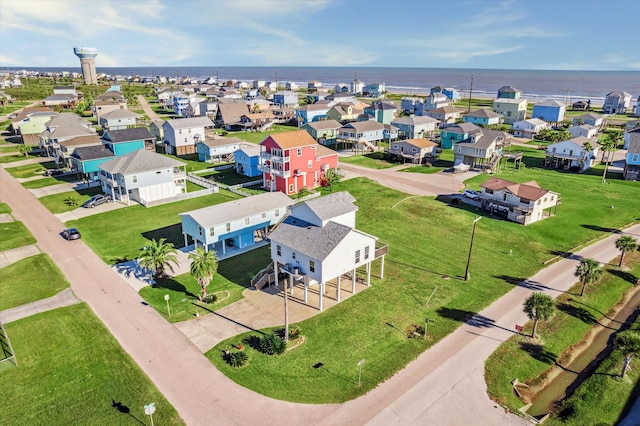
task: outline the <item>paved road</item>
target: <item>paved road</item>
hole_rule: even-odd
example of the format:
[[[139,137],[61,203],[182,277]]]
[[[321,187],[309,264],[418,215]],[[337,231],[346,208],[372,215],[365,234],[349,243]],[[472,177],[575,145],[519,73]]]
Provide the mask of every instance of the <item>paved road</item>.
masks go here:
[[[403,172],[387,169],[375,169],[344,163],[340,163],[339,168],[355,174],[369,178],[384,186],[412,195],[418,195],[435,196],[441,194],[452,194],[460,192],[464,187],[464,183],[455,175],[451,173],[442,173],[430,174]]]
[[[295,425],[420,424],[455,425],[464,424],[524,424],[522,419],[505,413],[487,398],[483,376],[484,360],[504,339],[509,338],[513,325],[525,321],[520,305],[532,290],[544,290],[555,296],[575,282],[573,275],[576,259],[564,259],[540,272],[525,286],[517,287],[417,359],[406,368],[365,396],[344,404],[314,405],[295,404],[270,399],[238,386],[215,369],[186,337],[142,302],[139,295],[81,241],[70,243],[62,240],[58,233],[65,227],[27,191],[0,168],[0,198],[12,206],[16,220],[22,220],[37,239],[40,249],[51,256],[68,278],[75,294],[89,305],[121,344],[173,405],[188,425],[207,425],[213,423],[231,425],[280,425],[284,421]],[[618,235],[612,236],[577,254],[608,261],[619,254],[613,244]],[[640,235],[639,225],[627,231]]]

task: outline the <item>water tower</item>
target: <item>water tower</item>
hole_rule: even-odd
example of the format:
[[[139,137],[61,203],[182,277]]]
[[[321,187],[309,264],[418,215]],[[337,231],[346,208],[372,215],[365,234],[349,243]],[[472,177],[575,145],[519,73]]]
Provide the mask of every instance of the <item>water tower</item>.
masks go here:
[[[94,58],[96,57],[98,53],[96,48],[84,47],[75,47],[74,50],[74,54],[80,58],[81,68],[85,85],[86,84],[97,84],[97,76]]]

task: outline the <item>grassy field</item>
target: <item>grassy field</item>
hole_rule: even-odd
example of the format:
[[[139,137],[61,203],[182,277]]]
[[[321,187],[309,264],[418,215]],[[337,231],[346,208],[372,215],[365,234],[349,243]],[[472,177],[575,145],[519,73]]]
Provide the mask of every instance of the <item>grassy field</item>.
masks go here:
[[[381,152],[376,152],[363,155],[358,155],[346,157],[340,157],[339,161],[342,163],[351,164],[370,168],[375,169],[383,169],[392,167],[401,164],[397,163],[388,162],[385,158],[385,154]]]
[[[149,208],[137,205],[98,214],[66,223],[70,227],[77,227],[81,232],[84,240],[105,262],[112,264],[137,258],[139,251],[152,239],[166,238],[177,247],[183,247],[184,239],[181,233],[180,218],[178,214],[184,212],[228,201],[240,197],[222,189],[220,193],[162,205]]]
[[[38,175],[42,175],[46,170],[53,169],[57,169],[57,164],[53,161],[47,161],[47,162],[32,164],[8,168],[6,169],[8,173],[12,176],[16,178],[25,178],[32,177]]]
[[[213,170],[210,172],[198,174],[199,177],[207,178],[212,179],[220,183],[228,185],[233,185],[256,181],[262,179],[262,176],[254,177],[249,177],[236,173],[234,169],[228,169],[217,171]]]
[[[105,327],[84,303],[39,314],[5,325],[17,358],[18,366],[2,372],[2,385],[0,389],[0,410],[5,425],[59,424],[116,425],[147,424],[149,419],[144,413],[143,406],[154,401],[157,409],[154,415],[155,424],[174,425],[183,424],[175,410],[128,355],[123,350]],[[113,403],[121,403],[121,409],[128,408],[130,413],[122,413]]]
[[[27,245],[36,243],[36,240],[22,222],[18,221],[13,221],[11,222],[0,223],[0,251],[3,251]]]
[[[11,103],[10,103],[5,106],[1,106],[0,109],[0,115],[6,115],[25,107],[31,104],[33,102],[27,101],[15,101]]]
[[[76,182],[78,179],[75,174],[70,174],[66,175],[62,175],[53,177],[44,177],[40,179],[36,179],[24,182],[22,184],[25,188],[29,189],[33,189],[62,184],[63,183]]]
[[[247,142],[258,144],[271,134],[299,130],[297,127],[274,124],[269,131],[265,132],[231,132],[226,135],[228,137],[237,137]]]
[[[196,308],[195,303],[209,310],[217,310],[242,298],[242,291],[249,287],[251,278],[270,262],[270,250],[267,246],[219,262],[218,271],[207,289],[208,294],[216,294],[217,302],[210,304],[204,304],[199,302],[200,287],[194,278],[188,273],[159,280],[155,287],[145,287],[140,291],[140,295],[163,316],[170,322],[178,322],[194,318]],[[171,316],[168,316],[166,302],[163,298],[165,294],[170,294],[170,302]],[[207,312],[202,309],[198,309],[201,316]]]
[[[21,260],[13,264],[0,269],[0,310],[11,308],[52,296],[56,294],[69,286],[68,281],[47,254],[39,254]]]
[[[628,264],[636,265],[627,275],[623,274],[617,266],[608,266],[602,279],[594,285],[588,286],[585,295],[581,298],[576,296],[580,293],[581,284],[576,285],[556,299],[556,311],[551,321],[539,323],[538,333],[544,344],[533,342],[528,338],[515,337],[502,344],[490,357],[485,364],[485,374],[489,395],[501,404],[516,410],[524,404],[513,393],[511,382],[515,376],[522,382],[535,382],[566,350],[583,339],[585,335],[618,301],[624,292],[633,287],[630,276],[640,276],[640,252],[627,255]],[[600,407],[599,418],[603,420],[605,414],[613,418],[606,424],[613,424],[620,412],[610,407]],[[625,387],[627,393],[618,395],[620,410],[630,391],[630,385]],[[582,417],[580,422],[571,424],[596,424]],[[524,334],[531,333],[531,322],[525,327]],[[608,381],[615,381],[615,377],[607,377]],[[621,366],[615,370],[616,375],[621,370]]]
[[[364,394],[402,368],[426,349],[450,333],[463,322],[542,267],[542,263],[555,255],[604,234],[606,229],[630,223],[637,214],[636,186],[618,183],[607,185],[607,200],[603,201],[598,176],[580,175],[578,182],[571,183],[571,176],[562,174],[570,183],[556,182],[564,200],[555,217],[526,227],[490,217],[478,222],[469,282],[462,281],[473,218],[481,212],[465,207],[456,208],[431,197],[412,197],[380,186],[366,179],[354,179],[340,183],[337,189],[349,191],[357,199],[359,228],[390,244],[383,281],[374,278],[371,288],[300,324],[306,343],[282,356],[269,357],[248,346],[249,364],[240,370],[230,367],[220,357],[222,351],[258,333],[247,333],[222,342],[206,354],[210,360],[233,380],[251,389],[275,398],[308,403],[342,402]],[[422,324],[425,318],[436,319],[429,327],[429,340],[407,338],[405,332],[414,324]],[[366,358],[361,387],[357,388],[357,361]],[[554,183],[556,172],[545,171],[551,178],[540,183]],[[436,293],[427,308],[424,303],[435,287]],[[613,202],[617,205],[611,213],[607,206]],[[319,361],[325,367],[313,369]],[[529,178],[523,170],[519,178]],[[379,266],[374,261],[374,276]],[[593,203],[594,209],[582,208]]]
[[[84,202],[94,195],[103,193],[101,187],[91,187],[89,188],[81,189],[55,194],[49,195],[39,198],[39,201],[54,214],[64,213],[65,212],[74,210],[81,206]],[[78,201],[78,205],[71,205],[64,201],[69,198],[74,198]],[[36,180],[31,182],[37,182]]]

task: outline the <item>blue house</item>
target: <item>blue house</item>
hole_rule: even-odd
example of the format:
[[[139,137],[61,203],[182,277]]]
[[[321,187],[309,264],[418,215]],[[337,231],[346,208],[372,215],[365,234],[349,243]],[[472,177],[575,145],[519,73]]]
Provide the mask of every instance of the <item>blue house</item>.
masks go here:
[[[633,140],[630,141],[628,150],[625,158],[624,177],[625,180],[640,180],[640,140]]]
[[[546,121],[550,123],[557,123],[563,121],[566,109],[566,105],[565,105],[558,101],[550,99],[534,104],[532,114],[532,118],[537,118]]]
[[[395,105],[387,102],[375,101],[369,106],[364,108],[364,114],[368,114],[372,116],[377,122],[384,124],[390,124],[395,117],[398,109]]]
[[[278,105],[281,107],[298,107],[298,97],[297,93],[290,91],[280,91],[273,94],[273,104]]]
[[[472,111],[468,113],[462,115],[463,122],[482,126],[502,124],[503,120],[503,116],[500,114],[488,109],[478,109],[480,110]]]
[[[79,147],[74,150],[70,157],[71,165],[72,169],[79,175],[83,176],[91,181],[98,181],[99,166],[103,163],[115,157],[113,151],[104,145],[95,145],[91,146]]]
[[[385,83],[372,83],[364,86],[362,93],[365,96],[376,98],[383,98],[386,92]]]
[[[474,124],[472,123],[462,123],[441,129],[440,133],[441,139],[441,148],[446,149],[452,149],[455,144],[468,139],[472,136],[482,133],[482,129]]]
[[[249,177],[255,177],[262,176],[262,172],[258,170],[258,167],[260,159],[260,145],[246,144],[236,151],[234,155],[236,164],[236,173]]]
[[[301,107],[296,110],[296,117],[300,125],[306,124],[310,122],[318,121],[326,118],[328,112],[331,108],[330,106],[323,104],[316,105],[314,104],[310,104]]]
[[[102,143],[116,155],[114,156],[121,156],[140,149],[146,149],[151,151],[155,151],[156,139],[147,128],[140,127],[136,128],[132,128],[116,130],[109,130],[104,133],[102,137]]]
[[[292,199],[282,192],[275,191],[231,201],[187,212],[181,213],[182,231],[185,242],[185,246],[189,246],[189,236],[195,246],[202,245],[206,251],[212,249],[216,251],[219,258],[227,257],[240,249],[246,250],[265,240],[266,236],[274,225],[278,224],[286,215],[288,208],[294,204]]]

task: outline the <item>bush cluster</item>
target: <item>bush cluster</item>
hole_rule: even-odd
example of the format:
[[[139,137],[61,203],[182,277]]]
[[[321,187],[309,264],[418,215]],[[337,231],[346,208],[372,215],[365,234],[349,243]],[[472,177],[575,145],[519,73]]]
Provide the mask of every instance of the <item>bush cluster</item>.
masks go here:
[[[248,359],[248,358],[247,354],[243,351],[239,351],[231,353],[227,356],[227,362],[233,367],[239,367],[243,366],[247,363]]]
[[[279,355],[285,352],[286,348],[286,342],[280,337],[274,333],[270,333],[261,339],[260,346],[260,350],[264,353],[270,355]]]

